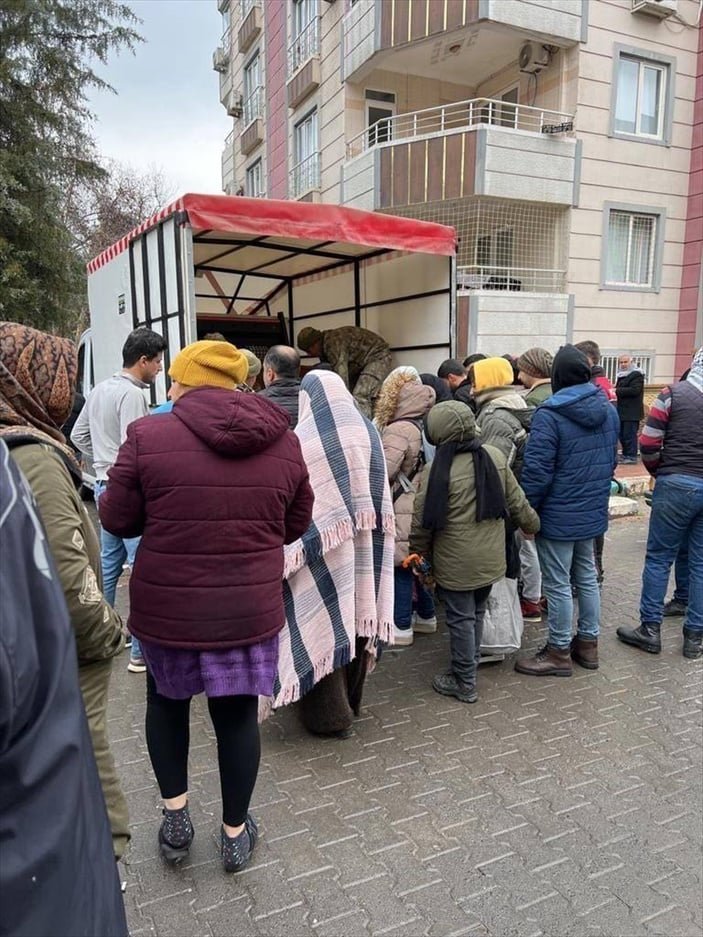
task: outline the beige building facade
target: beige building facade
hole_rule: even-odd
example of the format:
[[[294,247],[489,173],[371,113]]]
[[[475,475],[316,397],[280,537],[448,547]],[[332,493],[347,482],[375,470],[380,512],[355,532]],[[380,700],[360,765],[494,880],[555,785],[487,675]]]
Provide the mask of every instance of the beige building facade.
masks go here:
[[[633,351],[653,383],[670,380],[676,373],[684,255],[700,268],[700,242],[691,223],[691,182],[698,171],[694,133],[695,82],[702,83],[698,0],[283,0],[219,0],[224,37],[212,60],[220,75],[220,98],[234,121],[222,155],[223,189],[232,194],[329,202],[451,224],[458,234],[457,351],[516,352],[536,343],[554,349],[566,340],[596,339],[613,369],[619,351]]]

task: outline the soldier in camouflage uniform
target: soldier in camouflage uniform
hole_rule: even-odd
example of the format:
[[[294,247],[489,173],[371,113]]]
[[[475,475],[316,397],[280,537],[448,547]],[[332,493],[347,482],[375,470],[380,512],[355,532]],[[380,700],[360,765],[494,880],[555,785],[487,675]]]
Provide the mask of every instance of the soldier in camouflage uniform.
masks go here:
[[[373,415],[374,405],[382,383],[392,368],[391,353],[388,344],[374,332],[360,327],[346,326],[322,332],[309,326],[301,330],[297,342],[300,349],[330,364],[348,387],[364,415],[371,419]]]

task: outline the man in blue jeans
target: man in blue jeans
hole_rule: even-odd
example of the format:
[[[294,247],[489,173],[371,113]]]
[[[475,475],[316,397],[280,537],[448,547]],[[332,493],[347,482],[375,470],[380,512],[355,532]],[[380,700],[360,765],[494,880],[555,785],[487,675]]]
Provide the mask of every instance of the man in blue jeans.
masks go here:
[[[154,381],[162,369],[162,356],[167,344],[162,336],[146,327],[131,332],[122,350],[123,366],[121,371],[97,385],[89,395],[71,433],[71,442],[92,460],[96,474],[95,497],[97,502],[106,488],[109,470],[115,462],[120,446],[126,437],[127,428],[131,422],[148,414],[148,404],[144,392]],[[126,563],[132,567],[140,538],[122,539],[101,529],[101,561],[103,577],[103,595],[114,608],[118,580]],[[138,641],[132,638],[128,671],[136,673],[144,672],[146,667]]]
[[[663,390],[652,406],[640,439],[640,446],[644,466],[657,480],[654,488],[640,603],[640,626],[635,629],[621,627],[616,630],[619,640],[656,655],[661,652],[661,628],[665,597],[672,565],[681,554],[681,548],[688,543],[688,602],[683,627],[683,656],[695,660],[703,655],[703,347],[697,351],[687,378]]]
[[[594,539],[606,531],[608,524],[608,507],[611,479],[616,465],[619,422],[615,409],[596,385],[591,382],[591,367],[584,354],[572,345],[565,345],[555,356],[552,372],[553,395],[535,411],[525,452],[521,484],[529,502],[540,516],[541,526],[537,546],[543,580],[543,590],[548,602],[548,643],[534,657],[518,659],[514,668],[520,673],[537,676],[572,676],[572,660],[588,669],[598,669],[598,640],[600,625],[600,597],[594,559]],[[577,593],[579,614],[576,635],[571,639],[574,605],[571,587],[572,580]]]

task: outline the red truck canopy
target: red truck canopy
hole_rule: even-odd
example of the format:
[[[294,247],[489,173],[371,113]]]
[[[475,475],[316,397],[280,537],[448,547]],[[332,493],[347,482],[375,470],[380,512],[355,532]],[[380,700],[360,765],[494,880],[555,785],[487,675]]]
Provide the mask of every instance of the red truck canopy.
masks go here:
[[[242,272],[253,271],[265,264],[272,276],[302,275],[313,273],[330,265],[330,259],[348,256],[350,260],[389,250],[452,256],[457,248],[454,228],[434,223],[328,204],[315,204],[296,201],[259,199],[221,195],[187,194],[162,209],[88,263],[88,273],[94,272],[125,250],[131,241],[172,215],[182,214],[182,223],[192,226],[194,239],[212,243],[208,235],[215,235],[237,248],[237,269]]]

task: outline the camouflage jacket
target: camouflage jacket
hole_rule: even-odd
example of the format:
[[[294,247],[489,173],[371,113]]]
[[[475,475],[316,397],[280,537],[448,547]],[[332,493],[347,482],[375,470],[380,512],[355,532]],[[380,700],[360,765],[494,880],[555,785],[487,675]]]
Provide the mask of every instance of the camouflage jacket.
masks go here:
[[[390,355],[390,348],[382,338],[372,331],[360,327],[346,326],[323,332],[323,352],[321,358],[332,366],[349,387],[353,387],[359,375],[368,365],[377,360],[386,362]]]

